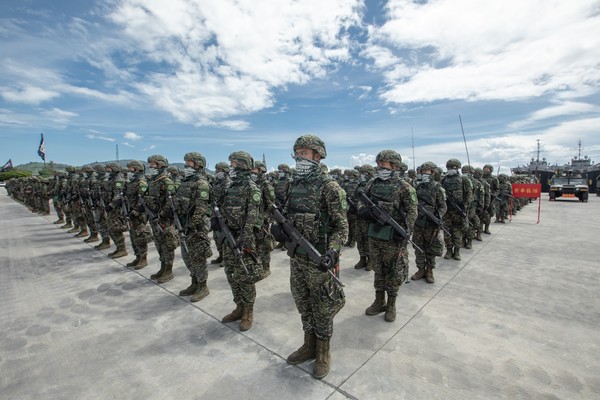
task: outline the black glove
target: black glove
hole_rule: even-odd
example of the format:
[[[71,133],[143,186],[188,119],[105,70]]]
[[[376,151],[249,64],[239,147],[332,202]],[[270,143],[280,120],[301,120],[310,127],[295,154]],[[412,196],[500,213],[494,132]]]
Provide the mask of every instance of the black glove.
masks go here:
[[[373,223],[376,219],[375,216],[371,207],[366,206],[359,209],[357,214],[358,218],[368,221],[373,221]]]
[[[321,256],[321,261],[319,265],[318,264],[318,269],[322,271],[322,272],[326,272],[330,269],[334,268],[338,263],[339,257],[339,255],[337,251],[333,249],[328,249],[325,254]]]
[[[220,232],[221,230],[221,228],[217,217],[211,217],[210,224],[211,230],[216,232]]]
[[[279,242],[290,242],[291,238],[286,234],[281,224],[272,224],[271,227],[271,233],[276,241]]]
[[[143,205],[140,204],[139,206],[138,204],[137,211],[140,213],[145,213],[145,209]]]

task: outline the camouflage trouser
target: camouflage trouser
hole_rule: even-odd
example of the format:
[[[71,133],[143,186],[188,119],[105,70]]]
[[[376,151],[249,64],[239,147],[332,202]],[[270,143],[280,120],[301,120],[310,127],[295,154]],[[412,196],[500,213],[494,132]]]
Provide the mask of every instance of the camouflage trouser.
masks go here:
[[[254,304],[256,296],[256,288],[255,283],[261,279],[262,275],[262,265],[258,265],[249,254],[244,253],[242,258],[246,269],[245,270],[239,258],[235,256],[232,250],[224,243],[222,247],[223,253],[224,270],[233,295],[233,300],[235,304]],[[254,247],[252,244],[250,248]]]
[[[85,215],[86,223],[92,234],[97,234],[98,231],[95,219],[94,211],[93,211],[89,208],[85,208]]]
[[[415,250],[417,269],[433,268],[432,269],[436,267],[436,257],[442,255],[444,244],[443,236],[438,228],[428,226],[422,227],[415,225],[412,238],[413,242],[423,250],[423,252]]]
[[[200,282],[205,282],[208,278],[208,272],[206,260],[212,256],[211,244],[207,232],[203,231],[200,227],[193,227],[188,229],[186,236],[186,243],[188,250],[187,252],[182,244],[180,248],[183,261],[190,272],[190,276],[195,278]]]
[[[495,200],[496,206],[496,218],[499,219],[508,219],[509,209],[509,199],[504,197],[501,201]]]
[[[329,339],[333,332],[333,320],[335,316],[345,305],[345,295],[341,286],[336,283],[331,275],[318,270],[316,264],[306,256],[297,254],[290,260],[291,269],[290,280],[291,292],[300,315],[304,332],[313,333],[321,340]]]
[[[74,199],[71,204],[71,215],[73,222],[74,225],[79,227],[82,228],[85,226],[85,218],[82,212],[80,204],[78,200]]]
[[[272,236],[270,235],[268,227],[264,227],[260,229],[255,229],[254,233],[257,252],[259,260],[262,264],[270,263],[271,259],[271,251],[274,249]]]
[[[355,243],[357,239],[357,219],[356,214],[352,213],[348,213],[347,216],[348,224],[349,226],[348,243]]]
[[[59,219],[63,219],[64,217],[63,206],[61,201],[56,198],[54,198],[53,201],[53,206],[57,215]]]
[[[470,225],[465,231],[463,236],[467,239],[471,239],[475,238],[476,234],[476,232],[480,227],[481,222],[478,216],[474,207],[471,207],[468,214]]]
[[[126,223],[124,219],[121,215],[120,210],[114,210],[107,215],[108,221],[109,236],[117,247],[125,245],[125,238],[123,233],[128,229]]]
[[[103,239],[109,237],[109,228],[107,214],[100,209],[97,209],[98,216],[97,227],[98,232],[102,238]]]
[[[146,222],[144,216],[131,217],[131,222],[130,239],[132,246],[135,255],[142,257],[147,256],[148,247],[148,243],[153,240],[152,232]]]
[[[155,246],[159,254],[160,261],[172,265],[175,257],[175,249],[180,245],[177,231],[172,223],[165,221],[159,222],[162,232],[158,229],[157,225],[153,224],[151,225]]]
[[[448,233],[444,232],[444,239],[446,248],[453,248],[451,247],[462,248],[463,233],[468,229],[468,224],[466,219],[459,213],[453,209],[449,208],[443,218],[443,223],[446,230],[450,232],[450,236]]]
[[[43,204],[43,211],[48,214],[50,213],[50,198],[44,198],[42,202]]]
[[[369,236],[369,252],[371,263],[374,273],[374,287],[376,291],[383,291],[387,292],[389,296],[397,296],[398,289],[404,281],[408,272],[408,252],[405,244],[403,247],[402,242],[395,240],[388,241],[375,238]]]
[[[480,216],[480,222],[485,225],[490,224],[492,215],[493,215],[493,208],[491,205],[486,209],[484,209],[484,210]]]
[[[360,256],[369,256],[368,228],[369,222],[361,219],[357,219],[356,230],[356,236],[357,248]]]
[[[218,250],[219,254],[222,254],[223,248],[223,243],[220,243],[219,240],[219,236],[218,232],[214,231],[213,232],[213,239]]]

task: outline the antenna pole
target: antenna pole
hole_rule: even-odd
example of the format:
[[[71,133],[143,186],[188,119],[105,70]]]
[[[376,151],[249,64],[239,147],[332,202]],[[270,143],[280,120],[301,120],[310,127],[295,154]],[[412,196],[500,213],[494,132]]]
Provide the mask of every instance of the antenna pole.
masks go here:
[[[412,144],[413,166],[413,170],[417,171],[416,170],[416,162],[415,158],[414,143],[414,132],[412,126],[411,129]]]
[[[465,146],[467,157],[468,165],[471,166],[469,154],[467,144],[462,121],[460,114],[459,116],[459,119],[461,127],[461,129]]]

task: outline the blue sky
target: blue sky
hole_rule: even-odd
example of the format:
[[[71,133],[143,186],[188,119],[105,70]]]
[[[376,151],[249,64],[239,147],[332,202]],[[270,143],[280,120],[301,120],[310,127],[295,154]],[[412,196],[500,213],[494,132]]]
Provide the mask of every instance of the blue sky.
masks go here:
[[[76,1],[8,0],[0,3],[0,164],[12,157],[14,165],[39,160],[36,153],[41,131],[46,137],[47,160],[76,165],[114,159],[117,144],[121,159],[145,159],[156,152],[180,163],[186,151],[202,151],[211,168],[235,150],[246,150],[259,160],[264,153],[270,170],[281,162],[292,164],[291,153],[294,139],[309,132],[324,138],[329,153],[325,163],[332,168],[372,163],[380,149],[397,149],[412,168],[413,140],[416,165],[429,160],[443,164],[452,156],[467,161],[459,120],[461,115],[472,165],[490,163],[506,172],[509,167],[527,163],[540,139],[543,157],[552,163],[565,163],[575,154],[581,138],[585,153],[600,163],[600,2],[588,0],[489,0],[386,1],[332,0],[230,0],[208,1],[176,0],[120,0]]]

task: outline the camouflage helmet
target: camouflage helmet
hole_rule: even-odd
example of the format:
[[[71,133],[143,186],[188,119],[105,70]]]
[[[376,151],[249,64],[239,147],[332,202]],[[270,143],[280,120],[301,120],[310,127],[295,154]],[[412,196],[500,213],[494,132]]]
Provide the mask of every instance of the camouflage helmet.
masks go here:
[[[360,174],[358,170],[354,169],[346,169],[343,173],[351,178],[358,178]]]
[[[506,174],[499,174],[497,178],[498,178],[499,182],[503,182],[502,183],[506,182],[509,178]]]
[[[492,165],[488,164],[487,164],[485,165],[484,165],[483,169],[487,169],[486,168],[490,170],[490,172],[493,172],[494,169]]]
[[[413,169],[409,169],[407,172],[407,173],[409,177],[414,179],[415,177],[416,179],[416,171]]]
[[[94,165],[94,168],[96,172],[101,173],[105,172],[106,167],[105,164],[99,163]]]
[[[461,170],[463,174],[466,173],[473,173],[473,167],[469,165],[466,165],[462,166]]]
[[[141,161],[137,160],[132,160],[128,162],[127,167],[128,168],[133,168],[135,171],[140,172],[145,172],[145,166]]]
[[[389,162],[395,165],[397,169],[401,167],[402,159],[400,154],[394,150],[388,149],[387,150],[383,150],[377,154],[376,159],[376,163],[383,162]]]
[[[475,178],[479,178],[483,175],[483,171],[482,168],[475,168],[474,167],[473,172]]]
[[[105,168],[110,168],[112,172],[121,172],[122,170],[122,168],[120,164],[116,162],[110,162],[105,165]]]
[[[259,172],[264,173],[266,172],[266,168],[265,164],[261,161],[255,161],[254,164],[254,168],[259,170]]]
[[[157,167],[160,168],[168,167],[169,165],[167,158],[159,154],[155,154],[150,156],[149,156],[147,160],[148,163],[152,163],[150,162],[156,163]]]
[[[184,155],[184,160],[187,161],[194,161],[197,167],[205,168],[206,164],[206,160],[204,156],[201,153],[197,152],[189,152]]]
[[[400,165],[400,171],[404,173],[405,172],[408,170],[408,166],[405,162],[401,162]]]
[[[446,166],[447,169],[456,169],[461,168],[461,163],[458,159],[454,158],[452,158],[447,161]]]
[[[167,172],[171,174],[176,174],[177,176],[180,172],[179,168],[173,165],[167,168]]]
[[[87,165],[82,166],[82,171],[85,173],[92,173],[94,172],[94,168],[90,165],[89,164]]]
[[[365,164],[360,167],[360,172],[366,174],[370,176],[374,176],[375,174],[375,169],[372,165],[366,164]]]
[[[75,171],[75,167],[71,166],[66,166],[65,169],[66,172],[70,173],[74,173]]]
[[[229,164],[227,162],[221,161],[223,162],[219,162],[215,165],[215,169],[218,173],[219,170],[228,173],[230,170]]]
[[[426,161],[428,162],[425,162],[419,167],[421,171],[426,170],[431,170],[432,173],[435,173],[437,168],[437,165],[434,163],[430,161]]]
[[[291,171],[289,165],[288,165],[284,163],[278,165],[278,169],[279,171],[283,171],[287,173],[290,173]]]
[[[230,154],[229,159],[231,161],[237,161],[237,167],[244,170],[250,170],[254,168],[254,161],[251,155],[244,151],[237,151]]]
[[[308,134],[309,135],[304,135],[298,138],[294,144],[293,149],[295,151],[299,148],[308,148],[313,150],[318,153],[321,157],[321,159],[325,159],[327,154],[325,145],[323,141],[316,135]]]

